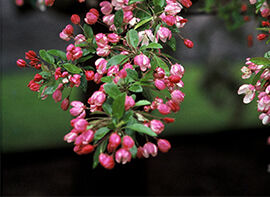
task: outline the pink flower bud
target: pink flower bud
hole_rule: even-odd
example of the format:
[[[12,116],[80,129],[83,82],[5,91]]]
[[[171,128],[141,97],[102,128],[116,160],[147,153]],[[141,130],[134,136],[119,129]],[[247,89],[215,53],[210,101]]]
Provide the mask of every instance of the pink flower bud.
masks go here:
[[[120,39],[120,36],[114,33],[112,33],[108,34],[107,38],[108,36],[108,41],[112,43],[118,43]]]
[[[161,114],[166,115],[170,113],[171,109],[165,104],[160,104],[157,108],[158,110]]]
[[[77,119],[74,124],[74,128],[79,132],[84,132],[86,129],[88,125],[88,122],[84,119]]]
[[[80,23],[80,16],[76,14],[73,14],[71,17],[71,22],[76,25]]]
[[[94,82],[97,84],[99,84],[101,81],[102,76],[103,78],[103,74],[95,73],[94,78]]]
[[[94,151],[94,149],[95,149],[93,145],[87,144],[89,145],[84,145],[79,152],[76,152],[80,155],[85,154],[88,154]]]
[[[156,145],[150,142],[147,142],[143,147],[143,156],[146,158],[148,158],[150,154],[151,155],[154,157],[157,155],[158,151],[158,149]]]
[[[139,157],[139,159],[143,157],[143,147],[139,146],[137,149],[137,154],[136,155],[138,159]]]
[[[75,143],[77,145],[86,145],[90,143],[94,138],[94,132],[91,130],[87,130],[87,131],[82,133],[79,137],[76,138]]]
[[[184,67],[182,65],[178,64],[174,64],[173,66],[172,64],[170,71],[171,75],[178,75],[181,79],[183,77],[184,73]]]
[[[18,59],[16,63],[17,63],[17,66],[21,67],[25,67],[26,65],[26,64],[25,60],[21,59]]]
[[[179,103],[174,102],[173,100],[170,100],[166,102],[166,105],[172,110],[170,111],[176,112],[180,110],[180,108]]]
[[[55,0],[45,0],[45,5],[48,6],[52,6],[54,4]]]
[[[135,104],[135,102],[131,96],[126,96],[125,105],[125,109],[126,111],[133,107]]]
[[[86,23],[92,25],[96,23],[99,17],[99,12],[95,9],[94,8],[90,9],[90,11],[86,14],[86,18],[84,19]]]
[[[84,35],[83,34],[79,34],[74,38],[75,42],[75,45],[82,44],[80,43],[86,42],[86,39]]]
[[[110,26],[114,24],[114,19],[115,15],[111,14],[103,17],[103,21],[106,25]]]
[[[29,50],[29,51],[25,53],[25,58],[29,60],[38,60],[36,59],[37,57],[36,53],[32,50]]]
[[[166,15],[168,16],[162,17],[162,20],[169,26],[173,26],[176,22],[176,17],[171,15]]]
[[[83,53],[80,47],[75,47],[75,49],[73,51],[73,59],[75,60],[80,58],[81,56],[82,58]]]
[[[85,107],[83,103],[79,101],[73,101],[72,100],[71,105],[73,108],[70,109],[70,114],[74,116],[78,116],[80,114],[84,111]]]
[[[85,75],[87,80],[89,81],[94,79],[94,73],[95,75],[94,71],[90,70],[86,71],[85,70]]]
[[[179,75],[172,75],[169,77],[169,81],[172,83],[178,83],[182,80],[181,79]]]
[[[108,39],[105,34],[101,33],[98,33],[95,37],[96,42],[98,46],[98,47],[103,48],[108,45]]]
[[[117,133],[113,133],[110,135],[109,142],[113,147],[117,148],[121,143],[121,138]]]
[[[69,108],[69,100],[70,99],[66,98],[62,101],[61,105],[61,109],[65,111]]]
[[[71,86],[76,85],[74,86],[79,87],[81,82],[80,80],[81,76],[78,74],[74,74],[74,75],[69,77],[69,80],[71,84]]]
[[[77,137],[77,134],[75,132],[71,132],[67,134],[64,136],[64,141],[66,141],[68,143],[74,142]]]
[[[165,74],[165,70],[159,67],[158,66],[155,70],[154,75],[154,77],[160,79],[164,78]]]
[[[70,35],[67,34],[63,32],[62,31],[59,35],[59,36],[62,40],[69,41],[71,39]]]
[[[181,9],[182,9],[180,4],[175,2],[176,3],[171,3],[167,4],[166,8],[165,6],[165,12],[169,15],[173,15],[171,16],[177,15],[180,11],[181,13]]]
[[[109,154],[101,153],[99,156],[99,161],[102,166],[107,169],[113,169],[115,164],[113,157],[108,155]]]
[[[179,103],[183,101],[184,99],[185,94],[179,90],[174,90],[171,94],[172,99],[174,102]]]
[[[188,48],[193,48],[194,44],[191,40],[187,39],[186,40],[185,38],[184,43]]]
[[[24,0],[16,0],[15,2],[17,6],[23,6],[24,4]]]
[[[189,8],[192,4],[191,0],[180,0],[180,3],[187,8]]]
[[[36,74],[34,77],[34,81],[37,82],[41,81],[43,79],[41,75],[40,74]]]
[[[164,129],[164,125],[161,121],[157,120],[151,120],[150,125],[151,130],[155,132],[156,134],[160,134]]]
[[[72,25],[68,24],[63,31],[64,33],[68,35],[72,35],[74,31],[74,29]]]
[[[102,1],[99,5],[101,7],[101,11],[104,15],[108,15],[112,12],[113,8],[112,4],[110,2],[106,1]]]
[[[168,39],[170,40],[172,36],[172,34],[170,30],[168,28],[164,27],[161,26],[158,31],[157,34],[157,39],[159,39],[163,42],[165,43],[167,40]]]
[[[33,81],[35,80],[31,80],[28,85],[28,87],[29,87],[31,91],[39,91],[39,90],[41,86],[42,85],[40,85],[35,82]]]
[[[166,123],[172,123],[176,120],[173,118],[166,117],[162,119],[164,120],[163,121]]]
[[[132,11],[126,11],[128,12],[124,12],[124,17],[123,22],[125,23],[129,23],[129,20],[130,22],[133,17],[133,15]]]
[[[96,54],[99,56],[103,57],[107,57],[110,53],[110,51],[111,47],[108,45],[102,48],[99,47],[95,50],[97,50]]]
[[[137,55],[134,59],[134,64],[140,66],[140,68],[142,71],[146,71],[148,67],[150,70],[151,66],[150,64],[150,60],[146,55],[142,54],[139,54],[141,55]]]
[[[132,157],[131,153],[127,150],[123,148],[119,149],[115,154],[115,159],[117,163],[119,163],[126,164],[126,163],[131,161],[131,157]]]
[[[133,147],[134,146],[134,142],[132,138],[131,137],[126,135],[126,136],[123,137],[123,141],[122,144],[123,148],[129,149]]]
[[[88,99],[88,103],[91,105],[102,106],[103,102],[104,103],[106,99],[106,94],[104,92],[100,91],[95,91],[92,96]]]
[[[156,78],[154,85],[155,83],[156,88],[160,90],[164,90],[166,87],[166,86],[163,80],[157,79]]]
[[[159,139],[157,143],[159,150],[164,153],[168,152],[171,148],[171,145],[169,141],[164,139]]]
[[[52,96],[54,100],[56,103],[62,100],[62,91],[58,89],[56,89]]]

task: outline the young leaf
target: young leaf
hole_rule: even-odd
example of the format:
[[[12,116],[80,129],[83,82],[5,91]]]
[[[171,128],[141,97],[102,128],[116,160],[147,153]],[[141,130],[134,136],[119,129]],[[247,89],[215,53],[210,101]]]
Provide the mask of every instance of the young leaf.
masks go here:
[[[137,148],[135,144],[130,150],[129,150],[132,156],[132,158],[136,158],[137,152]]]
[[[154,5],[157,6],[163,7],[165,4],[165,0],[153,0]]]
[[[122,117],[124,113],[125,109],[125,103],[126,95],[127,94],[123,93],[119,95],[115,98],[115,99],[112,106],[112,111],[113,117],[117,118],[117,120],[120,120]]]
[[[118,28],[122,27],[123,23],[123,18],[124,14],[122,9],[120,10],[115,13],[114,22],[115,27]]]
[[[112,78],[109,76],[105,76],[107,77],[102,77],[101,80],[101,82],[107,83],[111,83],[112,82]]]
[[[78,63],[82,63],[85,62],[93,57],[93,55],[87,55],[89,56],[80,57],[82,58],[78,59]]]
[[[152,17],[145,19],[141,21],[136,25],[134,29],[136,30],[137,29],[143,25],[149,22],[154,18]]]
[[[116,98],[120,93],[121,95],[121,92],[117,86],[117,85],[113,83],[109,83],[105,85],[104,84],[104,89],[105,91],[111,98],[116,99]]]
[[[99,129],[95,132],[94,139],[95,143],[96,142],[104,137],[110,130],[110,129],[106,127],[103,127]]]
[[[127,128],[131,129],[140,133],[146,134],[150,136],[155,137],[157,136],[157,134],[151,130],[151,129],[147,127],[142,124],[141,124],[135,123],[137,124],[130,125],[125,128]]]
[[[130,91],[138,93],[143,91],[143,89],[140,85],[134,84],[132,85],[131,85],[129,89]]]
[[[113,56],[111,59],[110,58],[107,64],[107,68],[108,68],[114,65],[119,65],[117,64],[121,65],[128,61],[128,57],[125,55],[120,54],[120,55]]]
[[[78,74],[82,71],[81,68],[78,67],[73,64],[69,63],[64,64],[62,66],[69,72],[74,74]]]
[[[148,48],[153,49],[159,49],[163,48],[162,45],[161,45],[158,43],[150,43],[149,45],[145,46],[145,45],[140,48],[140,50],[141,50],[150,49]]]
[[[112,109],[111,104],[110,104],[106,102],[102,105],[103,110],[108,114],[111,115],[112,113]]]
[[[153,58],[154,65],[156,65],[156,67],[160,67],[164,69],[166,73],[169,73],[169,68],[167,64],[160,58],[158,56],[154,55]]]
[[[107,139],[103,141],[97,148],[94,154],[93,159],[93,169],[96,168],[99,162],[99,155],[104,152],[107,146],[108,139],[107,141]]]
[[[86,24],[84,24],[83,28],[87,38],[93,38],[94,34],[92,29],[91,26],[90,26]]]
[[[138,32],[136,30],[132,29],[127,33],[127,43],[134,48],[137,48],[139,41]]]
[[[45,61],[48,63],[53,64],[54,64],[54,57],[49,54],[46,50],[40,50],[39,53],[40,57]]]
[[[145,0],[130,0],[128,4],[129,5],[133,4],[137,2],[143,2]]]
[[[270,60],[268,58],[262,57],[253,57],[255,58],[252,58],[249,60],[255,64],[260,65],[269,65],[270,64]]]
[[[174,51],[176,51],[176,41],[174,37],[172,37],[169,41],[168,39],[167,45]]]
[[[151,102],[150,102],[146,100],[142,100],[138,101],[135,105],[136,106],[140,106],[151,105]]]
[[[67,60],[66,55],[66,53],[60,50],[53,49],[51,50],[46,51],[51,55],[58,57],[62,60]]]
[[[130,69],[126,69],[127,75],[129,77],[134,80],[138,80],[138,73],[134,70]]]

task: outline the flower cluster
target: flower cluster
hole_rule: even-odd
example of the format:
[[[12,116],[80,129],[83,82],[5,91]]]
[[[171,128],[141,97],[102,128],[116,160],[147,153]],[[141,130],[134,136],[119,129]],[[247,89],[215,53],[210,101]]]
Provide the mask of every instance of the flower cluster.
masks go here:
[[[270,123],[270,68],[269,70],[270,61],[268,52],[267,54],[266,52],[265,58],[248,58],[247,57],[246,66],[242,67],[241,71],[243,72],[242,78],[247,79],[251,77],[253,75],[257,75],[254,79],[253,84],[245,84],[240,87],[238,91],[238,94],[245,94],[245,96],[243,100],[243,102],[247,104],[251,102],[255,97],[257,92],[257,108],[260,113],[261,113],[259,117],[262,121],[263,124],[265,125]]]
[[[169,151],[171,145],[168,140],[160,138],[159,135],[164,131],[165,123],[173,123],[174,119],[166,116],[174,112],[178,112],[185,96],[181,89],[184,85],[182,80],[184,73],[184,67],[180,64],[171,60],[170,56],[162,52],[163,46],[167,45],[175,50],[175,44],[174,32],[180,37],[188,48],[193,48],[193,42],[183,37],[180,33],[180,29],[184,27],[187,20],[179,15],[182,9],[192,6],[191,0],[163,0],[150,2],[141,0],[111,0],[100,2],[100,11],[93,8],[88,11],[83,20],[76,14],[71,15],[71,22],[60,32],[59,37],[66,41],[74,41],[67,46],[66,52],[58,50],[40,50],[38,55],[32,51],[26,52],[26,59],[30,60],[30,64],[21,58],[17,62],[18,67],[33,67],[41,70],[28,85],[31,90],[38,92],[41,99],[46,99],[50,94],[56,102],[61,102],[61,108],[66,111],[71,105],[70,114],[75,117],[71,121],[72,130],[63,139],[69,143],[74,143],[74,151],[78,154],[89,154],[95,150],[93,168],[100,163],[105,169],[111,169],[115,166],[115,162],[123,164],[130,162],[132,158],[146,158],[158,155],[158,150],[164,153]],[[89,81],[94,82],[98,88],[90,96],[86,104],[79,101],[70,101],[71,90],[75,87],[80,87],[85,91]],[[111,32],[94,34],[91,26],[99,21],[104,23]],[[83,31],[76,35],[74,25]],[[90,65],[86,62],[91,59],[95,61],[94,65]],[[160,116],[152,115],[155,110]],[[84,26],[80,23],[84,21]]]

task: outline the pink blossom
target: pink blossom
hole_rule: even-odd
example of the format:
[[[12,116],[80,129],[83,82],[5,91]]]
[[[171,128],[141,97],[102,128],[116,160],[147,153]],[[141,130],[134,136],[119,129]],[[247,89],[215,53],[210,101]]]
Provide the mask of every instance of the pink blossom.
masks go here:
[[[84,132],[82,134],[76,138],[75,143],[77,145],[86,145],[90,143],[94,138],[94,134],[93,130],[88,130]]]
[[[117,163],[119,163],[126,164],[126,163],[131,161],[131,157],[132,157],[130,152],[127,150],[123,148],[119,149],[115,154],[115,159]]]
[[[181,79],[183,77],[184,73],[184,67],[182,65],[178,64],[174,64],[173,66],[172,64],[170,71],[171,75],[178,75]]]
[[[107,73],[107,68],[106,70],[107,64],[107,60],[104,59],[104,58],[100,58],[96,60],[95,63],[97,71],[97,73],[101,74],[102,75],[106,73]]]
[[[113,169],[115,165],[115,163],[113,157],[107,154],[103,153],[102,152],[99,156],[99,161],[102,166],[107,169]]]
[[[249,0],[250,2],[250,4],[254,4],[258,1],[256,0]]]
[[[86,108],[84,104],[82,102],[78,101],[72,101],[70,105],[73,107],[70,109],[70,114],[73,116],[77,116],[82,113],[85,109]]]
[[[165,10],[166,14],[171,15],[173,16],[179,14],[177,13],[181,12],[182,6],[178,3],[169,3],[165,8]]]
[[[149,40],[152,42],[157,42],[157,41],[154,36],[152,31],[150,29],[148,30],[141,31],[138,33],[139,39],[139,44],[140,42],[142,46],[145,45],[147,46],[149,44]]]
[[[113,14],[111,14],[103,17],[103,21],[105,24],[109,26],[113,25],[114,21],[114,19],[115,15]]]
[[[170,113],[171,109],[165,104],[160,104],[160,106],[159,104],[157,108],[158,110],[161,114],[166,115]]]
[[[179,103],[183,101],[184,99],[185,94],[179,90],[174,90],[171,94],[172,99],[174,102]]]
[[[156,145],[150,142],[147,142],[143,147],[143,153],[142,153],[145,158],[148,158],[150,154],[151,155],[154,157],[158,154],[158,149]]]
[[[108,69],[107,76],[113,76],[119,72],[119,66],[117,65],[113,65],[115,66],[112,66]]]
[[[131,96],[126,96],[125,103],[125,109],[126,111],[133,107],[135,104],[135,102]]]
[[[132,11],[126,11],[128,12],[124,12],[124,16],[123,21],[125,23],[129,23],[133,17],[133,15]]]
[[[157,34],[157,39],[159,39],[163,42],[165,43],[167,40],[168,39],[170,40],[172,36],[172,34],[170,30],[168,28],[164,27],[161,26],[158,31]]]
[[[108,36],[108,41],[112,43],[118,43],[120,39],[120,36],[119,35],[114,33],[112,33],[108,34],[107,38]]]
[[[167,15],[167,16],[163,13],[165,15],[161,15],[160,17],[162,20],[163,21],[169,26],[173,26],[176,22],[176,17],[171,15]]]
[[[68,109],[69,105],[69,98],[68,97],[64,99],[61,104],[61,109],[65,111]]]
[[[169,141],[164,139],[159,139],[157,143],[159,150],[164,153],[168,152],[171,148],[171,145]]]
[[[270,123],[270,110],[268,113],[264,113],[260,114],[259,119],[263,121],[261,122],[265,125],[266,125]]]
[[[82,58],[83,53],[81,48],[80,47],[76,47],[72,44],[71,44],[66,48],[67,54],[66,52],[66,56],[68,60],[72,60],[73,61],[80,58],[81,56]]]
[[[83,34],[79,34],[74,38],[75,42],[75,45],[82,44],[80,43],[86,42],[86,39],[84,35]]]
[[[103,48],[98,47],[97,50],[97,55],[103,57],[105,57],[109,55],[110,53],[110,49],[112,48],[108,45]]]
[[[54,100],[56,103],[62,100],[62,91],[58,89],[56,89],[52,96]]]
[[[163,80],[157,79],[156,79],[154,83],[157,89],[162,90],[163,90],[167,87],[166,86]]]
[[[112,4],[108,1],[103,1],[98,5],[101,7],[101,11],[104,15],[108,15],[112,12],[113,8]]]
[[[99,17],[99,13],[95,8],[91,8],[93,9],[90,9],[88,13],[86,14],[86,18],[84,19],[86,23],[91,25],[96,23]]]
[[[99,46],[97,47],[103,48],[108,45],[108,39],[106,35],[102,33],[98,33],[95,37],[97,45]]]
[[[25,60],[21,59],[18,59],[16,63],[17,63],[17,66],[22,68],[26,66],[26,64]]]
[[[168,100],[166,103],[166,105],[172,110],[170,111],[176,112],[180,110],[180,108],[179,103],[177,103],[172,100]]]
[[[66,141],[68,143],[74,142],[75,141],[77,137],[77,133],[73,132],[71,132],[67,134],[64,136],[64,141]]]
[[[123,137],[123,139],[122,146],[127,149],[129,149],[133,147],[135,143],[134,142],[132,138],[129,136],[127,135]]]
[[[45,5],[48,6],[52,6],[54,4],[55,0],[45,0]]]
[[[176,24],[175,24],[177,28],[183,28],[185,25],[187,21],[187,19],[184,19],[184,18],[180,16],[176,16]]]
[[[89,81],[94,79],[94,75],[95,75],[94,71],[90,70],[86,71],[85,70],[85,75],[87,80]]]
[[[104,92],[100,91],[95,91],[92,96],[88,99],[88,103],[91,105],[100,106],[102,106],[103,102],[104,103],[106,99],[106,94]]]
[[[80,78],[82,77],[78,74],[74,74],[73,76],[69,76],[69,81],[71,82],[71,86],[76,85],[74,86],[79,87],[81,82]]]
[[[94,77],[94,81],[97,85],[98,84],[101,82],[101,79],[103,75],[98,73],[95,73]]]
[[[71,22],[76,25],[80,23],[80,16],[76,14],[73,14],[71,17]]]
[[[154,77],[160,79],[164,78],[165,74],[165,70],[163,68],[157,67],[154,72]]]
[[[255,96],[255,87],[253,85],[249,84],[245,84],[241,86],[240,87],[238,91],[239,96],[241,94],[245,94],[245,96],[243,100],[244,103],[246,104],[250,103],[254,98]]]
[[[151,130],[155,132],[156,134],[160,134],[164,129],[164,125],[161,121],[157,120],[153,119],[155,120],[151,120],[150,125]]]
[[[140,66],[140,68],[142,71],[146,71],[148,67],[150,69],[151,67],[150,60],[146,55],[142,54],[139,55],[137,55],[134,59],[134,64]]]
[[[84,119],[78,119],[78,117],[74,123],[74,129],[79,132],[84,132],[86,129],[88,125],[88,122]]]
[[[116,133],[112,133],[110,136],[109,140],[109,144],[111,144],[111,145],[115,150],[121,143],[121,137]]]

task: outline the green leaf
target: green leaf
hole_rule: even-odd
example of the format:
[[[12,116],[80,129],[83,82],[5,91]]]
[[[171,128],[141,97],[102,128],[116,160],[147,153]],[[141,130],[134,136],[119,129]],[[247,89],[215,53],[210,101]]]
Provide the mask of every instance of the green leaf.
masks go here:
[[[103,138],[110,130],[110,129],[106,127],[103,127],[99,129],[95,132],[94,139],[95,143],[96,142]]]
[[[93,30],[92,30],[91,26],[90,26],[86,24],[84,24],[83,28],[87,38],[93,38],[94,36]]]
[[[160,67],[164,69],[167,74],[169,73],[169,68],[167,64],[160,58],[158,56],[154,55],[153,58],[153,62],[156,67]]]
[[[135,106],[139,106],[152,105],[150,104],[152,103],[147,100],[142,100],[138,101],[135,105]]]
[[[107,77],[102,77],[101,80],[101,82],[107,83],[111,83],[113,81],[111,77],[109,76],[105,76]]]
[[[129,89],[131,91],[137,93],[144,91],[143,90],[142,86],[137,84],[132,84]]]
[[[163,7],[165,4],[165,0],[153,0],[154,5],[157,6]]]
[[[132,29],[129,31],[128,30],[127,37],[127,43],[134,48],[137,48],[139,41],[138,32],[136,30]]]
[[[123,121],[125,122],[129,122],[130,118],[133,117],[134,113],[132,110],[129,110],[125,112],[123,117]]]
[[[154,18],[152,17],[145,19],[139,22],[134,28],[135,30],[145,24],[149,22]]]
[[[51,50],[46,51],[51,55],[58,57],[62,60],[67,60],[66,55],[66,53],[60,50],[53,49]]]
[[[130,150],[129,150],[132,156],[132,158],[136,158],[137,152],[137,148],[135,144]]]
[[[115,13],[114,22],[115,27],[118,28],[122,27],[123,23],[123,20],[124,14],[122,9],[120,10]]]
[[[66,63],[62,65],[67,71],[74,74],[78,74],[82,71],[81,68],[78,67],[73,64],[69,63]]]
[[[140,48],[140,50],[141,50],[150,49],[148,48],[153,49],[159,49],[163,48],[162,45],[161,45],[158,43],[150,43],[149,45],[145,46],[145,45]]]
[[[93,57],[93,55],[87,55],[89,56],[80,57],[82,58],[78,59],[78,63],[82,63],[85,62]]]
[[[112,113],[112,109],[111,104],[110,104],[107,102],[105,102],[102,106],[103,110],[108,114],[111,115]]]
[[[265,53],[264,56],[266,58],[270,59],[270,51],[269,51]]]
[[[143,77],[143,79],[142,77],[140,81],[147,81],[151,79],[153,79],[153,71],[154,73],[153,68],[151,68],[151,70],[150,70],[146,73],[145,74]],[[153,67],[153,65],[151,66]]]
[[[110,66],[119,65],[117,64],[121,65],[128,61],[128,56],[120,54],[121,55],[112,56],[114,57],[110,58],[107,64],[107,68],[112,67]]]
[[[134,80],[138,80],[138,73],[134,70],[130,69],[126,69],[127,75],[127,77],[129,77]]]
[[[120,120],[122,117],[124,113],[125,109],[125,103],[126,95],[127,94],[123,93],[119,95],[115,98],[115,99],[112,106],[112,111],[113,117],[117,118],[117,120]]]
[[[256,85],[257,81],[261,80],[260,79],[260,77],[264,71],[263,67],[255,76],[252,81],[252,85]]]
[[[129,5],[133,4],[137,2],[143,2],[145,0],[130,0],[128,4]]]
[[[53,75],[51,73],[46,71],[43,71],[39,73],[42,77],[44,79],[48,79]]]
[[[39,53],[40,57],[45,61],[48,63],[53,64],[54,64],[54,57],[51,55],[45,50],[40,50]]]
[[[113,83],[109,83],[105,85],[104,84],[104,89],[105,91],[111,98],[116,99],[117,96],[121,94],[121,92],[117,86],[117,85]]]
[[[81,82],[79,87],[84,91],[82,92],[86,92],[87,90],[87,80],[85,74],[81,73],[81,79],[80,80]]]
[[[172,37],[169,41],[168,39],[167,45],[174,51],[176,51],[176,41],[174,37]]]
[[[56,82],[52,85],[47,87],[44,92],[44,93],[42,94],[47,95],[53,94],[58,87],[59,83],[59,81]]]
[[[255,64],[260,65],[269,65],[270,64],[270,60],[268,58],[262,57],[253,57],[255,58],[252,58],[249,60]]]
[[[157,136],[157,134],[151,130],[151,129],[147,127],[142,124],[139,124],[138,123],[131,125],[127,126],[127,128],[131,129],[140,133],[146,134],[150,136],[155,137]]]
[[[108,140],[107,139],[103,141],[97,148],[94,154],[93,159],[93,169],[96,168],[99,162],[99,155],[105,151],[106,149]]]

